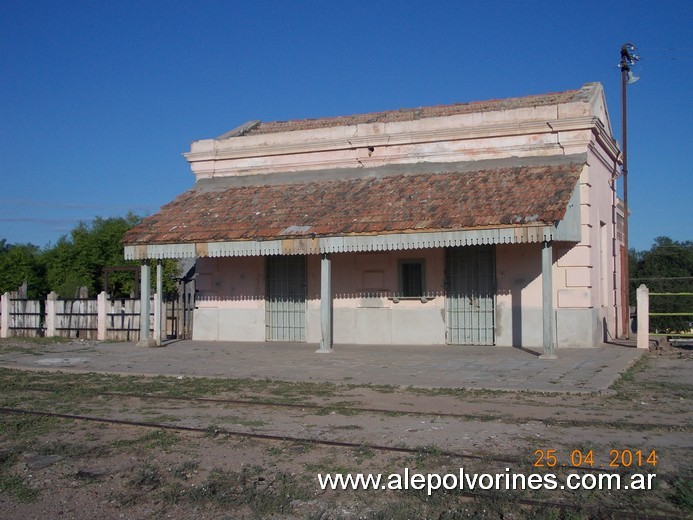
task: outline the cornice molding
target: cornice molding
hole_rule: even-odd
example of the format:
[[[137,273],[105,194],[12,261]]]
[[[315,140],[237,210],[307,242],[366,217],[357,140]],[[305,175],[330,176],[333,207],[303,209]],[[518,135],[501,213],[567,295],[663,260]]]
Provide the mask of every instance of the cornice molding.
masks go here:
[[[467,153],[457,150],[438,150],[435,154],[428,152],[413,153],[409,151],[397,154],[389,154],[385,157],[371,156],[316,160],[308,163],[304,161],[285,162],[280,165],[273,165],[270,172],[265,164],[239,166],[234,164],[224,167],[214,162],[208,162],[208,168],[198,164],[194,166],[194,172],[198,178],[206,178],[256,174],[260,175],[301,170],[310,171],[335,168],[367,168],[381,166],[394,163],[409,164],[425,161],[430,162],[457,162],[461,160],[472,160],[495,159],[501,157],[524,157],[540,155],[555,155],[563,153],[563,147],[556,143],[533,145],[520,145],[496,147],[486,152],[471,150]],[[585,141],[578,144],[587,145],[589,141]]]
[[[198,162],[240,159],[322,152],[407,145],[501,137],[505,137],[585,130],[591,129],[599,135],[606,135],[603,124],[595,116],[581,116],[579,117],[551,120],[522,121],[513,123],[500,123],[476,126],[454,127],[423,130],[402,131],[388,134],[367,133],[367,125],[356,125],[360,135],[330,139],[319,139],[320,131],[303,131],[297,141],[277,144],[252,142],[249,146],[243,144],[244,137],[221,140],[213,140],[213,149],[199,152],[189,152],[182,154],[191,164]],[[311,140],[309,134],[313,134],[316,138]],[[611,139],[604,139],[605,145]]]

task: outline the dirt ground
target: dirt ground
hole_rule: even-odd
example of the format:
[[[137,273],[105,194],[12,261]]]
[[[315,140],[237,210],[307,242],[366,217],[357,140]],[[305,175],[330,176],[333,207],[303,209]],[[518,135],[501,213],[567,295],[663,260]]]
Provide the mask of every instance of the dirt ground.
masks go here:
[[[613,386],[613,395],[576,395],[444,390],[266,381],[128,377],[108,375],[0,370],[0,407],[197,428],[189,432],[148,427],[4,413],[0,418],[0,518],[144,519],[329,518],[621,518],[627,512],[662,518],[693,518],[692,368],[693,350],[669,347],[646,356]],[[459,474],[461,468],[468,474],[555,474],[561,483],[569,473],[597,475],[608,471],[629,479],[633,473],[652,474],[653,489],[605,490],[438,490],[429,495],[425,490],[321,490],[317,474],[378,472],[385,475],[410,473]],[[16,339],[0,341],[0,353],[25,349],[39,352],[42,345]],[[242,437],[236,433],[268,434],[289,440],[272,440]],[[331,441],[351,443],[351,447],[328,445]],[[243,404],[199,399],[240,400]]]

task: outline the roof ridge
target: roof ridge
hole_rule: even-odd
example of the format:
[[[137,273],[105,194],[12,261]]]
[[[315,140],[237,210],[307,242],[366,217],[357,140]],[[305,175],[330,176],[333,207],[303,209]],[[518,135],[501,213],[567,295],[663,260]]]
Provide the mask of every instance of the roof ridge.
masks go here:
[[[232,131],[219,137],[223,138],[247,136],[272,133],[286,132],[362,124],[408,121],[437,117],[444,117],[459,114],[513,109],[544,105],[565,103],[573,101],[586,101],[598,83],[586,83],[581,88],[563,91],[495,99],[405,108],[356,114],[311,118],[283,120],[264,122],[252,121],[241,126],[244,132],[236,132]]]

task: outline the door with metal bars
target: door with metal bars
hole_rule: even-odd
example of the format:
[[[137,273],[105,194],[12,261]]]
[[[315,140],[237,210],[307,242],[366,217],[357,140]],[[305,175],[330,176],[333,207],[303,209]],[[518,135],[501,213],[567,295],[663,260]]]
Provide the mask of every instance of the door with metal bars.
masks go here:
[[[302,255],[292,255],[282,256],[266,256],[266,274],[265,315],[266,337],[267,341],[275,341],[300,342],[305,341],[305,322],[307,289],[306,278],[306,257]]]
[[[448,248],[446,252],[445,288],[446,292],[446,343],[457,345],[495,345],[495,312],[494,308],[495,292],[495,250],[493,246],[482,245]]]

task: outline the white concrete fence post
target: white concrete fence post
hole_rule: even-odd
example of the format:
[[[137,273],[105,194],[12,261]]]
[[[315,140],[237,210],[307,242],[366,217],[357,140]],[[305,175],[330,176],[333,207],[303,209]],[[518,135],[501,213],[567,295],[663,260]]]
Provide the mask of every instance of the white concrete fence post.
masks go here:
[[[0,320],[0,338],[5,338],[9,337],[9,327],[10,305],[10,293],[6,292],[0,296],[0,308],[2,313]]]
[[[106,292],[103,291],[97,295],[97,339],[102,341],[106,340],[107,322],[107,301],[108,297]]]
[[[59,295],[55,291],[51,291],[47,296],[46,304],[45,309],[45,333],[46,337],[52,337],[56,336],[56,303],[58,299]]]
[[[643,283],[636,289],[637,317],[637,348],[649,349],[649,290]]]

